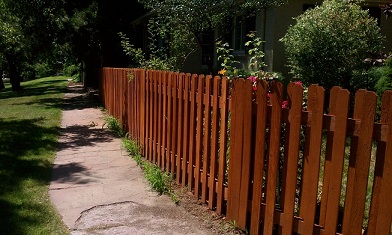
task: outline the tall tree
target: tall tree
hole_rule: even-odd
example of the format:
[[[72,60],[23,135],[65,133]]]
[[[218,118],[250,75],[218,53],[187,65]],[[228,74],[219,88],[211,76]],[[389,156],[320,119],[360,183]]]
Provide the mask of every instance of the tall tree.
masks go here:
[[[117,33],[129,29],[129,23],[143,13],[143,7],[135,0],[131,1],[111,0],[96,0],[74,1],[59,0],[55,1],[49,0],[0,0],[6,8],[8,13],[17,20],[16,25],[21,35],[26,39],[24,43],[29,42],[29,51],[26,47],[27,54],[36,57],[38,56],[52,58],[53,52],[62,47],[61,45],[67,45],[77,62],[83,63],[83,69],[86,76],[85,81],[86,86],[98,87],[98,72],[100,66],[120,66],[122,60],[118,58],[124,58]]]
[[[12,14],[3,1],[0,1],[0,52],[1,50],[5,61],[7,65],[8,72],[10,77],[13,90],[20,90],[20,78],[18,70],[20,63],[20,59],[23,53],[23,47],[26,47],[26,43],[22,34],[20,24],[20,19]]]

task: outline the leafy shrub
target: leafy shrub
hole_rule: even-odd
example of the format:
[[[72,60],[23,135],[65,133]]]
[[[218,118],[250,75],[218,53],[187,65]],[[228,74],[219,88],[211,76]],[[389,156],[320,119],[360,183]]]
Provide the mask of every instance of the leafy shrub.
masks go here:
[[[80,64],[78,65],[72,64],[64,67],[64,75],[67,76],[72,77],[74,81],[79,82],[80,80]]]
[[[270,80],[274,79],[283,80],[283,76],[279,73],[271,72],[267,72],[263,70],[266,65],[263,61],[264,53],[261,49],[261,46],[263,42],[260,37],[256,37],[255,32],[252,32],[246,36],[250,37],[248,41],[244,44],[248,48],[247,53],[249,57],[248,65],[248,69],[242,68],[237,68],[239,62],[234,59],[233,51],[230,47],[228,43],[223,43],[219,40],[216,44],[216,51],[218,56],[217,60],[221,62],[222,69],[217,73],[226,76],[230,79],[237,78],[245,78],[252,79],[255,86],[257,80],[265,79],[266,80]]]
[[[361,80],[354,80],[353,71],[360,71],[365,69],[363,61],[366,57],[366,52],[379,52],[382,47],[382,42],[384,38],[381,34],[376,19],[371,18],[366,10],[362,10],[360,6],[355,1],[343,0],[326,0],[322,5],[308,11],[296,18],[296,24],[288,29],[287,34],[280,40],[284,43],[289,66],[294,77],[304,82],[307,86],[311,84],[317,83],[328,89],[335,85],[339,85],[352,91],[356,89],[360,88],[364,85]]]
[[[116,136],[121,137],[125,136],[125,133],[120,122],[115,117],[111,116],[106,116],[104,119],[105,121],[102,127],[107,126],[107,128],[111,130]]]
[[[45,62],[39,62],[34,64],[34,69],[36,77],[40,78],[45,77],[46,77],[50,76],[54,74],[54,70],[52,66]]]
[[[372,69],[369,73],[369,77],[373,77],[378,80],[375,86],[375,90],[378,95],[380,96],[387,90],[392,90],[392,57],[385,62],[385,66],[379,67]]]
[[[23,64],[21,73],[21,77],[25,80],[31,80],[36,79],[36,73],[33,65],[27,64],[28,63],[24,64]]]

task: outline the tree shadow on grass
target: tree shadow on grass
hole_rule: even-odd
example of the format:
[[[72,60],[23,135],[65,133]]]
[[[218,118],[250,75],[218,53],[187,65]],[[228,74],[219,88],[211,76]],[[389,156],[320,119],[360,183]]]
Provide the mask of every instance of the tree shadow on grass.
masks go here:
[[[25,187],[28,181],[35,181],[37,185],[47,185],[50,181],[50,175],[51,163],[47,155],[47,151],[55,151],[56,147],[56,137],[58,133],[58,127],[47,128],[40,125],[42,118],[17,120],[6,120],[0,118],[0,212],[0,234],[27,234],[23,230],[29,227],[33,227],[37,224],[36,215],[44,213],[47,209],[46,205],[24,200],[34,196]],[[28,194],[25,199],[23,194]]]
[[[22,90],[20,91],[12,91],[9,87],[5,89],[0,92],[0,99],[16,98],[20,97],[33,96],[40,96],[50,94],[66,93],[68,88],[64,85],[65,80],[59,80],[45,81],[37,82],[36,84],[32,84],[24,85]]]

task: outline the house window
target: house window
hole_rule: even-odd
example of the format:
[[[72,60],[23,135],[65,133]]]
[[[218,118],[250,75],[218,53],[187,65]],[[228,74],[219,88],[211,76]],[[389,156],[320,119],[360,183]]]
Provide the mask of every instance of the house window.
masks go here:
[[[256,22],[256,18],[257,17],[253,16],[247,17],[239,16],[235,18],[234,35],[234,50],[244,51],[245,49],[245,42],[249,41],[249,39],[247,36],[250,32],[255,31]]]

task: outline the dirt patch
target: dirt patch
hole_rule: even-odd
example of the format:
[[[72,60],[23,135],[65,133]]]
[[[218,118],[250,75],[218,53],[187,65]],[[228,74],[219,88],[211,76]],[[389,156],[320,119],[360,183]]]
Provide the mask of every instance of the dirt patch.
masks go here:
[[[210,229],[213,234],[224,234],[230,235],[247,234],[241,230],[236,228],[223,216],[218,215],[217,213],[211,210],[203,203],[199,200],[190,192],[178,185],[172,185],[174,192],[179,200],[178,205],[182,207],[189,213],[198,219],[206,228]]]

